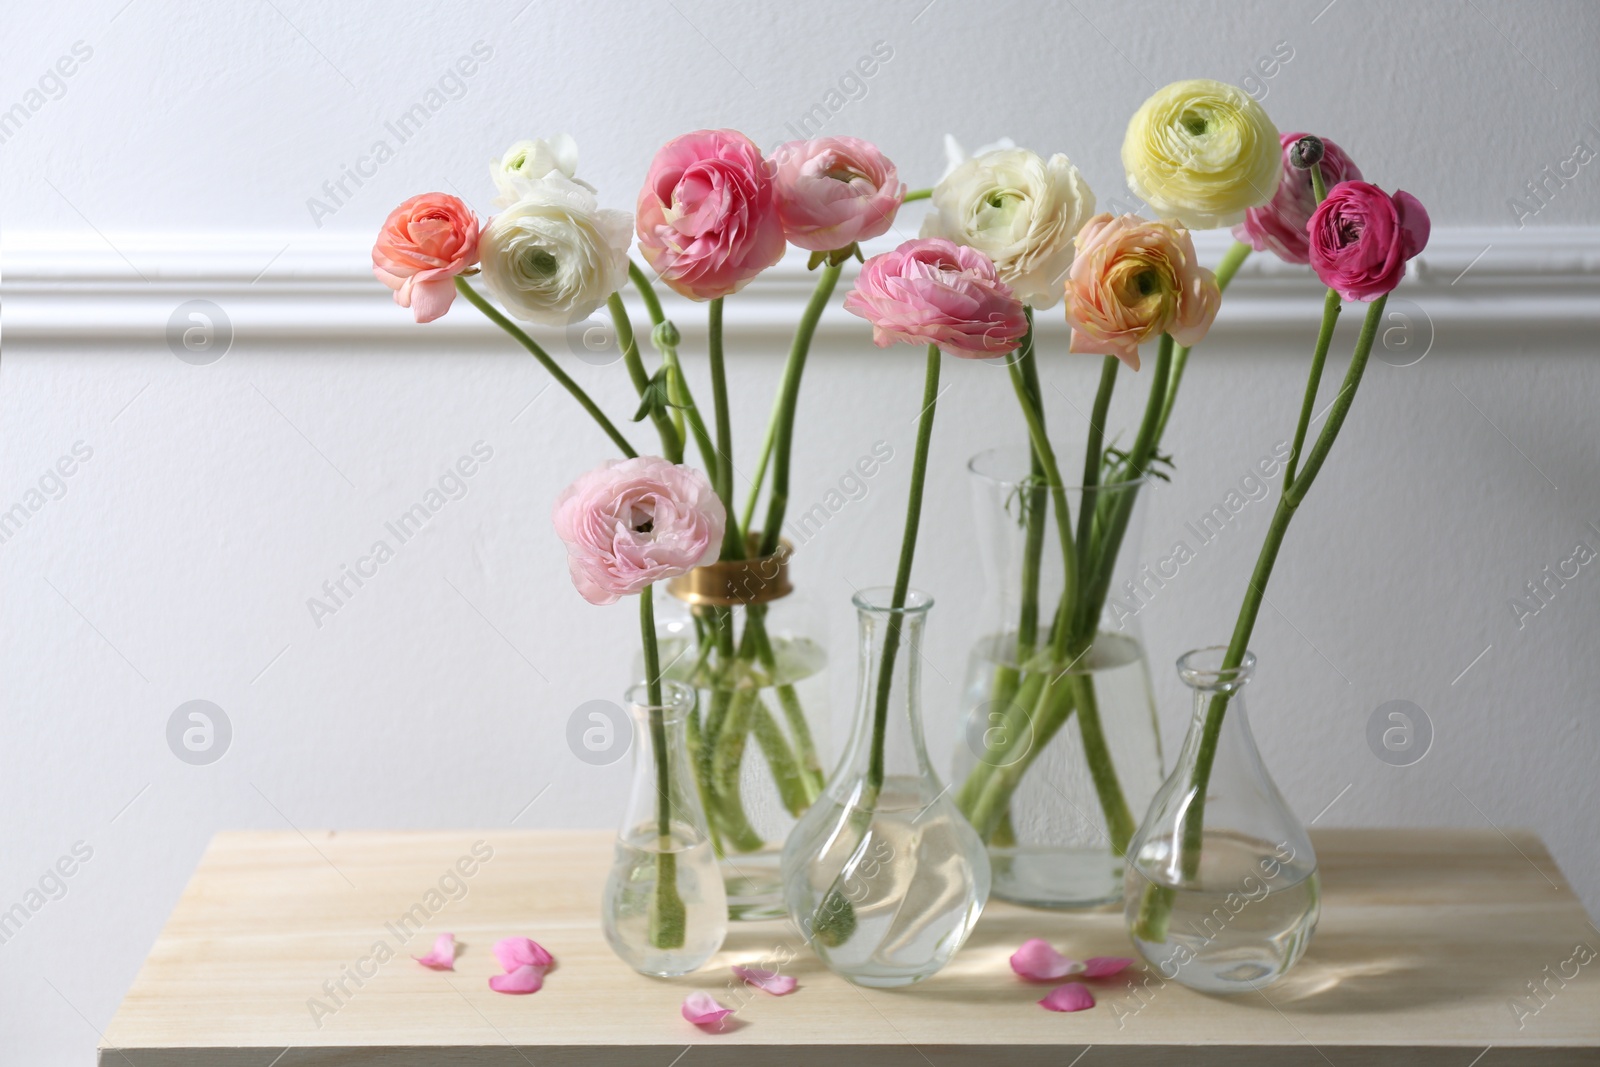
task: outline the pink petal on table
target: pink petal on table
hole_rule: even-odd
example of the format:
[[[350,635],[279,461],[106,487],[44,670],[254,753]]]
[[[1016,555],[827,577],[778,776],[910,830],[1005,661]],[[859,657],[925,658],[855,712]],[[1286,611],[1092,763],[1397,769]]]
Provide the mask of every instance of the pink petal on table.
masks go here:
[[[753,985],[774,996],[781,996],[793,992],[798,985],[795,977],[782,975],[778,971],[763,968],[734,965],[732,970],[736,977],[748,984]]]
[[[734,1011],[724,1007],[708,993],[701,991],[690,992],[684,1000],[681,1009],[683,1017],[688,1021],[698,1026],[707,1026],[715,1024],[718,1029],[722,1028],[722,1020]]]
[[[1083,977],[1093,979],[1114,976],[1131,965],[1134,961],[1128,958],[1114,957],[1092,957],[1084,963]]]
[[[554,962],[550,953],[537,943],[525,937],[507,937],[496,942],[493,947],[493,953],[506,973],[510,973],[522,966],[533,966],[548,969]]]
[[[1073,974],[1081,973],[1086,969],[1084,964],[1061,955],[1043,939],[1033,938],[1025,942],[1010,958],[1012,969],[1022,978],[1032,981],[1052,981]]]
[[[1063,1012],[1073,1012],[1087,1009],[1095,1006],[1095,1000],[1088,988],[1080,983],[1069,983],[1054,990],[1038,1002],[1043,1007],[1050,1011]]]
[[[448,932],[438,935],[430,952],[424,956],[413,956],[414,960],[425,967],[435,970],[454,970],[455,946],[453,934]]]
[[[518,967],[506,974],[490,977],[488,983],[491,989],[497,992],[508,994],[528,994],[536,992],[542,988],[545,972],[545,967],[526,964]]]

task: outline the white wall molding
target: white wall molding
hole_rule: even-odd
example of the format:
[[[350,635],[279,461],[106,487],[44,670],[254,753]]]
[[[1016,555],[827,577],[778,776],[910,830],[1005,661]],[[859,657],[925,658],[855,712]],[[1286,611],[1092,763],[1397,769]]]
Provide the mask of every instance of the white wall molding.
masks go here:
[[[454,347],[487,344],[499,331],[470,310],[418,328],[370,275],[368,238],[357,234],[212,233],[111,235],[32,233],[6,234],[0,253],[6,343],[96,345],[164,344],[167,321],[178,304],[193,299],[210,300],[225,309],[239,343],[319,340]],[[1600,324],[1600,227],[1525,229],[1465,228],[1437,230],[1400,294],[1420,306],[1438,327],[1457,323],[1477,329],[1573,328]],[[1321,291],[1308,271],[1258,254],[1247,262],[1228,295],[1217,328],[1222,336],[1274,333],[1316,317]],[[727,322],[753,344],[785,344],[812,284],[801,255],[792,255],[728,303]],[[836,300],[818,331],[822,346],[863,336],[861,323],[839,310]],[[703,316],[669,294],[679,326],[692,343],[703,326]],[[1216,231],[1196,237],[1202,260],[1213,264],[1230,238]],[[1045,334],[1064,331],[1057,314],[1039,317]]]

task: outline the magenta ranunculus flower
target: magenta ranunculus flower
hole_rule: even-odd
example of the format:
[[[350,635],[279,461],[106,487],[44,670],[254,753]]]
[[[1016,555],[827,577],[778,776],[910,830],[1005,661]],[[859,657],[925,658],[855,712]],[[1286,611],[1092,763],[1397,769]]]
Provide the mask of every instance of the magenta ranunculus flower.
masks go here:
[[[395,303],[412,310],[416,321],[423,324],[438,318],[448,310],[456,294],[454,276],[478,262],[479,223],[471,208],[457,197],[437,192],[418,195],[405,201],[387,217],[372,250],[373,271],[378,280],[395,291]]]
[[[1307,225],[1316,205],[1309,171],[1297,168],[1290,161],[1290,150],[1305,134],[1298,131],[1280,135],[1283,159],[1281,181],[1271,201],[1264,205],[1247,210],[1244,221],[1233,228],[1232,233],[1237,240],[1248,243],[1257,251],[1270,251],[1288,263],[1306,264],[1309,256]],[[1331,140],[1321,138],[1324,151],[1320,164],[1325,186],[1331,188],[1338,183],[1362,178],[1361,171],[1345,152]]]
[[[965,358],[987,358],[1013,350],[1029,328],[1022,303],[999,277],[992,261],[980,251],[940,238],[924,238],[907,241],[894,250],[866,260],[843,308],[873,323],[873,341],[882,348],[897,342],[934,344],[953,355]]]
[[[637,202],[636,227],[640,250],[649,264],[671,288],[690,299],[705,300],[731,295],[783,256],[785,241],[768,166],[754,142],[733,130],[704,130],[680,136],[662,147],[655,156]]]
[[[1395,289],[1404,274],[1406,262],[1425,248],[1431,225],[1427,211],[1416,197],[1401,190],[1391,195],[1371,183],[1354,179],[1332,187],[1308,223],[1309,262],[1320,279],[1347,301],[1370,301]]]
[[[852,137],[826,137],[813,140],[789,142],[779,146],[772,155],[777,206],[787,240],[801,248],[821,252],[845,248],[855,242],[878,236],[890,229],[907,187],[898,181],[896,167],[871,143]]]
[[[725,509],[702,472],[652,455],[611,461],[581,476],[559,496],[553,510],[553,526],[567,548],[570,573],[578,592],[593,605],[611,604],[623,596],[640,593],[652,583],[685,573],[717,553],[723,539],[726,519]]]

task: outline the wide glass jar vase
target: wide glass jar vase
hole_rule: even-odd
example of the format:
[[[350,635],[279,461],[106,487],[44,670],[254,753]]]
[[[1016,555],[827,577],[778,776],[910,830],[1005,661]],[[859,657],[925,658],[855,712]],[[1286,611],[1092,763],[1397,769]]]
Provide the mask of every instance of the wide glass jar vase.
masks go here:
[[[1123,854],[1138,819],[1163,778],[1162,752],[1140,622],[1141,612],[1176,574],[1177,560],[1146,559],[1141,548],[1145,479],[1064,488],[1076,544],[1074,582],[1068,587],[1052,490],[1026,446],[985,450],[968,462],[987,590],[984,607],[975,617],[953,767],[957,802],[989,847],[995,897],[1043,908],[1079,908],[1113,903],[1121,899]],[[1063,452],[1060,470],[1079,470],[1082,465]]]
[[[689,686],[695,695],[688,721],[689,746],[697,782],[725,882],[730,917],[739,921],[781,918],[785,913],[778,856],[795,821],[821,793],[828,724],[827,659],[809,603],[795,592],[788,576],[792,547],[785,539],[773,555],[755,556],[759,535],[751,534],[751,558],[708,564],[669,581],[656,628],[665,677]]]

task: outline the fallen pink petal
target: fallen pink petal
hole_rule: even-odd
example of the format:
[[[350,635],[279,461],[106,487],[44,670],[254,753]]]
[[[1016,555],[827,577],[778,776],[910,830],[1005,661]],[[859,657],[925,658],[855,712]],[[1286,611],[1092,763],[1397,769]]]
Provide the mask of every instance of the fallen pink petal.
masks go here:
[[[545,972],[545,967],[526,964],[518,967],[506,974],[490,977],[488,983],[491,989],[500,993],[517,995],[534,993],[542,988]]]
[[[1011,968],[1021,977],[1030,981],[1053,981],[1067,976],[1084,972],[1086,965],[1062,955],[1043,939],[1034,938],[1026,941],[1010,958]]]
[[[1092,957],[1084,963],[1083,977],[1092,979],[1110,977],[1119,973],[1131,965],[1134,961],[1129,958],[1115,957]]]
[[[454,970],[455,946],[453,934],[448,932],[438,935],[430,952],[426,955],[413,957],[420,965],[435,970]]]
[[[508,937],[497,941],[493,947],[493,953],[505,972],[510,973],[523,966],[531,966],[547,969],[553,965],[553,958],[550,953],[537,943],[526,937]]]
[[[781,975],[778,971],[764,968],[733,965],[732,970],[736,977],[747,984],[755,986],[774,996],[782,996],[793,992],[797,986],[797,979],[792,976]]]
[[[698,1026],[709,1026],[714,1025],[721,1030],[723,1018],[733,1013],[733,1009],[725,1008],[710,994],[702,991],[696,991],[686,995],[681,1009],[683,1017],[688,1021]]]
[[[1095,1004],[1095,1000],[1088,988],[1079,983],[1069,983],[1054,990],[1043,998],[1038,1003],[1047,1010],[1059,1012],[1074,1012],[1092,1008]]]

